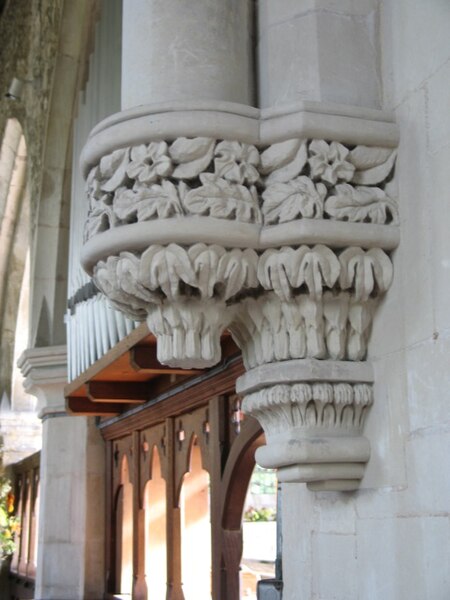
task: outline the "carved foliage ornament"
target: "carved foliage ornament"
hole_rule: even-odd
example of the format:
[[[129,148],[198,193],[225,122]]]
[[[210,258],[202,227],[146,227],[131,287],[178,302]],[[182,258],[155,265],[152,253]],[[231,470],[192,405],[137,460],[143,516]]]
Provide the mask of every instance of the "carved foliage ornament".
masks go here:
[[[393,276],[391,258],[372,238],[368,248],[323,237],[326,243],[309,244],[299,243],[277,247],[234,248],[212,243],[150,245],[141,252],[122,251],[96,263],[93,281],[115,306],[135,319],[146,320],[158,339],[158,359],[165,364],[188,367],[207,367],[220,361],[220,335],[227,327],[242,350],[245,366],[262,376],[256,388],[243,388],[245,411],[258,419],[264,428],[268,446],[258,449],[257,460],[262,466],[279,468],[280,481],[306,481],[311,489],[355,490],[361,480],[370,451],[368,442],[362,435],[365,416],[372,402],[371,378],[359,379],[357,365],[366,355],[372,320],[380,296],[388,290]],[[294,138],[265,147],[233,141],[199,137],[160,141],[117,150],[104,157],[89,173],[87,186],[90,208],[85,231],[86,240],[111,228],[158,219],[176,219],[199,216],[250,224],[261,230],[303,219],[393,226],[399,222],[393,179],[396,150],[390,148],[346,145],[335,141]],[[322,363],[325,359],[345,370],[345,377],[334,381],[326,369],[315,379],[282,380],[278,385],[266,377],[272,363],[283,361]],[[374,237],[383,228],[370,228]]]
[[[300,219],[320,219],[387,224],[398,222],[398,211],[390,179],[396,156],[396,150],[386,148],[359,146],[352,149],[338,142],[292,139],[260,149],[253,145],[234,141],[221,141],[200,137],[191,139],[179,138],[169,144],[163,141],[117,150],[101,159],[100,163],[89,173],[87,184],[90,209],[85,231],[85,239],[108,229],[126,224],[160,218],[178,218],[184,215],[200,215],[249,223],[272,225]]]
[[[322,430],[326,434],[330,429],[337,428],[348,432],[361,433],[368,408],[373,402],[372,385],[366,384],[333,383],[322,382],[320,383],[298,383],[290,385],[283,384],[272,386],[250,394],[245,397],[243,408],[246,412],[251,414],[263,424],[264,430],[268,439],[283,433],[288,429],[299,428]]]
[[[213,309],[222,315],[216,338],[228,326],[241,347],[248,368],[275,360],[310,357],[355,360],[363,360],[367,349],[367,341],[377,298],[388,289],[392,279],[392,262],[382,249],[364,250],[352,247],[342,251],[334,251],[321,244],[311,247],[271,249],[258,253],[250,249],[225,250],[222,246],[199,244],[185,248],[174,243],[167,246],[152,245],[140,256],[126,251],[98,263],[94,271],[94,282],[116,307],[138,320],[148,319],[153,332],[169,335],[170,324],[175,318],[179,335],[188,330],[213,331],[212,322],[207,326],[208,318],[219,324]],[[218,360],[220,355],[213,355],[207,361]],[[157,325],[158,314],[164,324]],[[167,351],[162,355],[168,360]],[[200,316],[204,325],[200,328]],[[216,351],[220,352],[217,340]]]

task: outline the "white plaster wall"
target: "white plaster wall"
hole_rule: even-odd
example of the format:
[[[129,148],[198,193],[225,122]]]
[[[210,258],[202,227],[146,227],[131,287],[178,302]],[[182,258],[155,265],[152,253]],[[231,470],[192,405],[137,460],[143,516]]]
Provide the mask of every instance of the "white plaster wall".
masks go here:
[[[355,494],[312,494],[303,485],[287,484],[283,491],[285,600],[448,600],[450,596],[450,196],[449,178],[450,152],[450,4],[446,0],[382,0],[380,14],[380,25],[383,108],[395,110],[401,138],[398,171],[399,194],[401,209],[401,243],[394,255],[395,281],[375,321],[370,350],[376,373],[375,401],[365,429],[372,446],[372,456],[360,491]]]

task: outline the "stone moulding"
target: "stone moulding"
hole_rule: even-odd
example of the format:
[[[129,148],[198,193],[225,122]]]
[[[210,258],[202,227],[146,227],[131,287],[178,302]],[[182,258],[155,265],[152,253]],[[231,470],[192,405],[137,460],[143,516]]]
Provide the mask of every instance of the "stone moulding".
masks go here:
[[[370,456],[370,443],[362,434],[366,415],[373,402],[372,384],[374,375],[368,363],[306,359],[287,361],[258,367],[249,371],[237,380],[237,391],[244,396],[243,411],[259,420],[265,431],[267,445],[257,450],[256,457],[258,463],[265,468],[278,468],[278,479],[282,482],[304,481],[313,491],[348,491],[356,489],[364,473],[364,467]]]
[[[372,402],[372,378],[364,370],[372,320],[380,299],[389,288],[393,275],[390,253],[399,243],[395,174],[397,130],[386,113],[304,103],[288,110],[261,111],[228,103],[205,103],[137,108],[108,118],[92,131],[82,155],[82,168],[86,177],[89,207],[82,264],[111,303],[134,319],[145,320],[158,339],[158,358],[165,364],[190,368],[208,367],[220,361],[220,335],[228,328],[241,349],[248,374],[238,383],[245,411],[259,419],[266,433],[267,445],[258,451],[259,464],[278,468],[281,481],[305,481],[311,489],[356,490],[370,454],[369,444],[362,434],[366,414]],[[258,386],[248,383],[258,377]]]

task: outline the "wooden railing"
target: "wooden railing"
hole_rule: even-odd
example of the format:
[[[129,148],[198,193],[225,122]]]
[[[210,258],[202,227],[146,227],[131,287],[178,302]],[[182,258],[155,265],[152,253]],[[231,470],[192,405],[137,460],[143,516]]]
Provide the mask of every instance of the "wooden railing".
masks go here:
[[[20,521],[20,527],[15,539],[16,549],[12,558],[9,578],[10,600],[24,600],[34,598],[37,552],[37,526],[39,506],[40,460],[40,451],[15,464],[11,468],[15,493],[15,512]]]

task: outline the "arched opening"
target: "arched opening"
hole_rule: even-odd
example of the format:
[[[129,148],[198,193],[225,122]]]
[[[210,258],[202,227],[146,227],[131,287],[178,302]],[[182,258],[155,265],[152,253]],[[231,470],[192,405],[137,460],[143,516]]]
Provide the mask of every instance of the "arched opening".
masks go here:
[[[259,580],[275,578],[275,563],[277,552],[277,483],[276,472],[271,469],[264,469],[255,464],[249,484],[244,506],[242,527],[243,531],[243,548],[241,566],[241,598],[248,600],[257,600],[257,585]]]
[[[242,523],[249,486],[255,466],[255,452],[258,447],[264,444],[265,439],[257,422],[253,419],[245,418],[239,421],[239,434],[232,447],[223,476],[224,490],[222,517],[222,522],[224,553],[224,563],[223,567],[226,573],[226,585],[227,597],[235,599],[249,597],[245,596],[248,586],[243,576],[246,568],[243,564],[243,548],[244,544]],[[254,577],[255,586],[258,580]],[[238,409],[240,414],[240,403]]]
[[[2,413],[1,431],[4,441],[4,464],[10,464],[16,462],[38,450],[41,445],[41,424],[35,413],[36,400],[25,392],[23,385],[23,378],[17,366],[17,359],[28,346],[29,319],[30,267],[30,200],[27,182],[27,151],[25,138],[19,122],[15,119],[9,119],[6,125],[0,151],[0,353],[0,409]]]
[[[126,456],[122,456],[120,486],[116,498],[115,514],[116,542],[116,566],[115,571],[117,580],[115,587],[117,592],[123,595],[129,595],[131,598],[133,581],[133,488],[130,478],[128,460]]]
[[[29,248],[30,226],[30,214],[27,190],[27,154],[25,138],[20,125],[16,119],[8,119],[0,151],[0,321],[2,325],[0,331],[2,360],[0,367],[0,392],[11,397],[11,383],[16,325],[19,309],[19,300],[23,286],[26,257]],[[29,289],[29,280],[25,284]]]
[[[160,456],[156,446],[153,446],[151,468],[151,479],[147,482],[144,492],[145,527],[145,576],[147,583],[149,600],[158,600],[166,597],[167,573],[166,540],[167,542],[166,527],[167,516],[166,511],[166,482],[162,476]]]
[[[197,437],[193,436],[191,444],[189,472],[184,475],[179,504],[181,513],[182,571],[183,593],[186,600],[211,600],[211,554],[210,477],[208,472],[203,469],[201,451]]]
[[[29,539],[29,531],[31,512],[31,483],[29,477],[26,477],[24,481],[24,487],[22,509],[20,527],[21,527],[20,544],[19,561],[18,570],[19,574],[26,576],[27,574],[28,559]]]
[[[235,600],[252,598],[260,579],[272,574],[276,553],[276,542],[270,535],[270,550],[263,555],[253,553],[249,558],[261,563],[250,588],[243,579],[244,570],[248,567],[243,534],[243,518],[249,486],[253,494],[249,502],[261,511],[266,505],[274,506],[273,481],[268,483],[258,468],[254,483],[251,476],[255,471],[255,450],[266,442],[260,426],[254,418],[242,416],[239,397],[233,394],[212,397],[206,403],[202,395],[195,395],[197,407],[173,414],[176,395],[171,402],[160,403],[158,416],[148,427],[130,432],[110,441],[110,459],[111,502],[108,506],[108,522],[115,524],[110,536],[112,552],[107,556],[109,573],[108,592],[125,597],[131,592],[131,544],[134,551],[133,592],[138,599],[163,600],[166,596],[186,600]],[[127,527],[127,513],[132,504],[134,508],[134,534]],[[139,488],[139,503],[135,493],[131,503],[132,485]],[[276,530],[275,521],[270,521],[269,529]],[[211,391],[206,386],[202,392],[208,397]],[[270,500],[255,496],[271,494]]]

